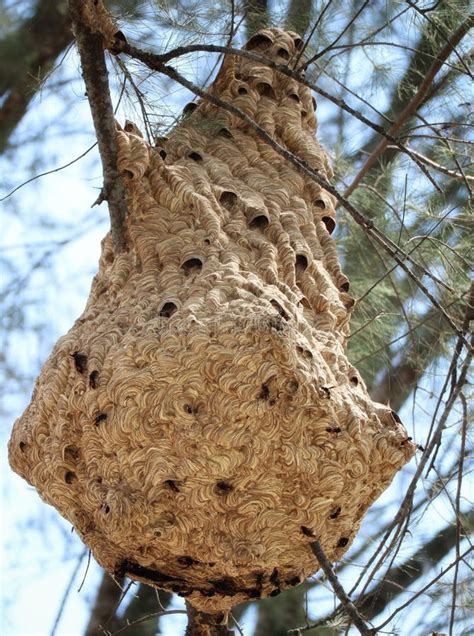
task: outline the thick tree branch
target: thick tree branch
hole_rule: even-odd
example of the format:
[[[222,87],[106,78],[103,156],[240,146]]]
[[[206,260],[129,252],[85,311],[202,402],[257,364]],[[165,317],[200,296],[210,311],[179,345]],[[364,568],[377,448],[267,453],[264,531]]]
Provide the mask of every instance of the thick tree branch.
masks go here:
[[[233,636],[233,632],[229,631],[226,625],[223,621],[227,622],[223,614],[208,614],[195,610],[188,602],[186,605],[188,616],[188,623],[185,636]]]
[[[126,241],[125,220],[127,213],[125,190],[122,180],[117,168],[117,154],[116,127],[109,88],[108,73],[104,54],[103,37],[101,33],[92,31],[83,16],[84,2],[80,0],[69,0],[70,13],[77,45],[81,60],[82,73],[90,106],[102,164],[104,177],[103,198],[108,201],[111,229],[114,248],[117,253],[126,250]]]

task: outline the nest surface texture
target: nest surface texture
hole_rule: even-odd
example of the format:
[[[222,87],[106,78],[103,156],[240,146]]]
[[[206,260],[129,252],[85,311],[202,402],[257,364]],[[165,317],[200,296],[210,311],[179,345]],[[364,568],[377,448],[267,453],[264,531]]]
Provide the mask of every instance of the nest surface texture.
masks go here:
[[[236,116],[202,101],[187,106],[182,122],[154,148],[146,143],[132,123],[118,132],[119,166],[127,182],[129,251],[114,255],[110,234],[104,238],[100,263],[85,311],[56,345],[37,380],[30,405],[15,424],[9,448],[11,466],[70,521],[103,567],[181,594],[202,612],[219,612],[247,599],[274,595],[313,574],[319,565],[309,545],[316,537],[330,560],[338,560],[350,546],[364,513],[413,454],[414,447],[388,408],[372,402],[358,373],[347,360],[344,350],[352,299],[330,235],[336,222],[332,195],[302,175]],[[256,61],[228,55],[211,92],[245,112],[279,143],[302,158],[328,179],[331,175],[325,153],[316,140],[315,103],[308,88]],[[297,54],[300,41],[297,35],[267,28],[252,38],[246,47],[282,63]]]

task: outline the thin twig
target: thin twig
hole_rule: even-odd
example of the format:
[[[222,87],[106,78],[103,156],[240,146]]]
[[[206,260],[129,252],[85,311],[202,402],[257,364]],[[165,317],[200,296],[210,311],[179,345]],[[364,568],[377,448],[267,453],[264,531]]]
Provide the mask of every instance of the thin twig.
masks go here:
[[[458,563],[471,553],[474,548],[470,547],[450,564],[440,572],[437,576],[432,579],[406,602],[396,608],[392,614],[381,624],[376,628],[375,633],[379,632],[384,627],[391,622],[396,615],[407,607],[417,598],[429,589]]]

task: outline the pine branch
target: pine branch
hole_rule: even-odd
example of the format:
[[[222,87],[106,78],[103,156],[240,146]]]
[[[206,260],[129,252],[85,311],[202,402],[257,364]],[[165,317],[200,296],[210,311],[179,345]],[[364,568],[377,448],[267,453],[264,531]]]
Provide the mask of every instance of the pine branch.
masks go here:
[[[105,60],[102,34],[92,31],[84,19],[83,15],[84,3],[80,0],[69,0],[70,13],[77,45],[80,56],[82,71],[98,143],[99,151],[102,163],[104,180],[102,200],[107,200],[109,211],[113,244],[117,253],[126,250],[126,239],[125,220],[127,213],[127,208],[125,200],[125,189],[120,175],[117,168],[117,154],[116,127],[109,87],[107,66]]]
[[[247,25],[247,33],[249,37],[254,34],[258,30],[269,26],[268,5],[268,0],[244,0],[243,5],[243,9]]]
[[[305,34],[309,27],[312,16],[312,12],[313,4],[312,0],[291,0],[291,1],[288,7],[285,23],[285,29],[294,31],[302,36]]]
[[[449,41],[439,52],[435,61],[431,66],[414,96],[410,100],[406,105],[394,123],[389,129],[388,133],[393,136],[396,136],[400,130],[406,123],[416,112],[419,106],[422,104],[432,85],[434,78],[446,60],[474,24],[474,15],[471,15],[460,25]],[[374,165],[386,151],[389,144],[387,139],[382,139],[373,151],[357,174],[354,179],[345,192],[345,197],[349,197],[369,172]]]

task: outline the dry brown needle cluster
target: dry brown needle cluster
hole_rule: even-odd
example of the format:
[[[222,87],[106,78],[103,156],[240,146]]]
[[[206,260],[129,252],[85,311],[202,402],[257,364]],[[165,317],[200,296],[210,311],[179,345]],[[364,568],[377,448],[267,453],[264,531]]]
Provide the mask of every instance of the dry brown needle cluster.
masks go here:
[[[372,402],[361,378],[344,353],[352,300],[348,280],[341,272],[331,233],[336,223],[333,197],[302,175],[236,117],[201,100],[186,106],[182,122],[154,148],[147,144],[132,123],[118,133],[121,172],[127,178],[129,216],[127,223],[129,250],[114,256],[110,234],[103,241],[101,261],[85,311],[68,333],[59,340],[39,375],[29,407],[16,423],[10,443],[11,466],[70,521],[104,567],[182,594],[202,612],[220,612],[246,599],[275,594],[311,576],[319,566],[309,545],[316,537],[331,560],[339,559],[350,546],[364,513],[413,454],[414,447],[388,408]],[[229,55],[211,92],[249,114],[270,136],[329,178],[327,157],[315,138],[315,102],[307,88],[257,62]],[[295,57],[302,42],[295,34],[267,28],[252,38],[246,46],[281,62]]]

